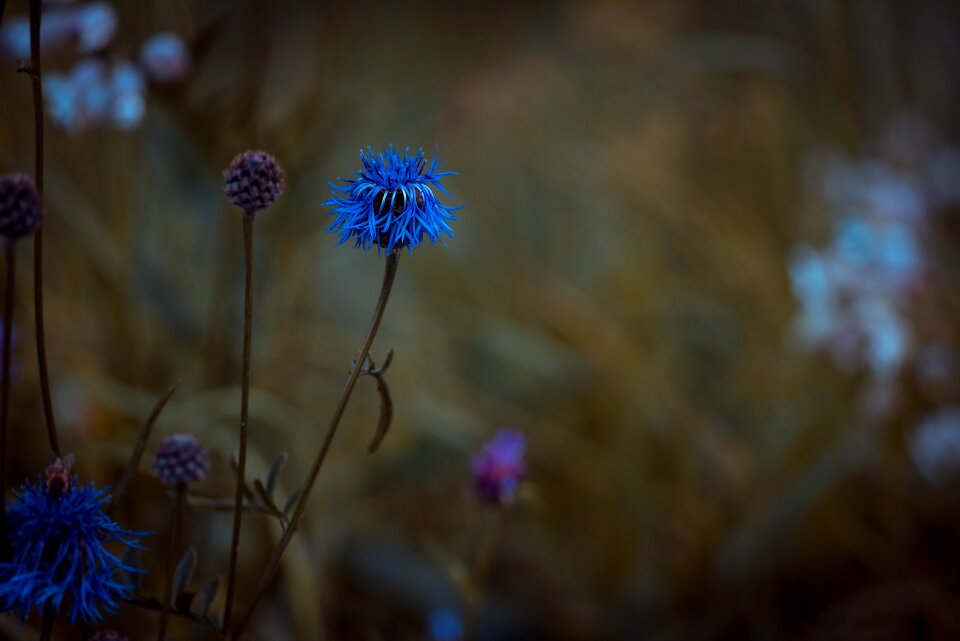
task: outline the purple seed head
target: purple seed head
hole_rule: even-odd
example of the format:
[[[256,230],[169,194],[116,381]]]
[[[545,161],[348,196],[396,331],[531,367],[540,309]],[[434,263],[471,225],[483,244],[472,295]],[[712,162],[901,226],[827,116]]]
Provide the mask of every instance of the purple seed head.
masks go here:
[[[246,151],[236,156],[224,172],[225,187],[224,192],[230,201],[249,215],[272,205],[285,190],[285,180],[284,173],[275,157],[263,151]]]
[[[162,440],[156,451],[153,466],[154,474],[165,484],[171,486],[183,486],[198,482],[205,478],[209,468],[209,460],[207,451],[203,444],[194,436],[187,434],[174,434]]]
[[[26,174],[14,173],[0,176],[0,236],[12,241],[31,234],[40,226],[42,219],[42,210],[40,200],[33,182]]]

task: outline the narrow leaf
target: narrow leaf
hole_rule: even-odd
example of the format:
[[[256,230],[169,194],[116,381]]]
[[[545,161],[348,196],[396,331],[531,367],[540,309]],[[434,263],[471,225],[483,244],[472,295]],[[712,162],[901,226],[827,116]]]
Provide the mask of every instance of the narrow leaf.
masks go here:
[[[264,507],[277,515],[282,517],[283,515],[273,501],[263,483],[258,479],[254,479],[254,488]]]
[[[288,454],[284,451],[273,463],[269,472],[266,484],[266,490],[272,498],[275,489],[278,476],[281,469],[288,459]]]
[[[194,602],[194,610],[197,615],[201,617],[208,617],[210,607],[216,597],[219,587],[220,578],[216,577],[203,586],[197,593]]]
[[[175,571],[174,577],[172,594],[179,595],[185,591],[187,585],[192,577],[196,566],[197,558],[195,548],[189,547],[180,560]]]
[[[112,514],[113,511],[125,492],[130,480],[138,467],[146,448],[154,426],[167,403],[178,389],[181,382],[177,381],[156,403],[147,419],[141,428],[126,468],[115,486],[107,511]]]
[[[386,436],[393,418],[393,402],[384,374],[374,375],[381,401],[377,428],[373,437],[368,446],[368,453],[375,453]],[[392,355],[392,351],[388,354]]]
[[[290,495],[285,504],[283,510],[284,515],[289,515],[290,511],[294,508],[299,498],[301,491],[297,490]]]

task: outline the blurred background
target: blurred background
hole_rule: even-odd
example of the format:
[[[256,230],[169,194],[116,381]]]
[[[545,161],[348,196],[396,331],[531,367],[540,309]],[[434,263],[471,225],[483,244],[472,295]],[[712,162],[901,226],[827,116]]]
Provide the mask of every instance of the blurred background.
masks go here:
[[[229,456],[237,443],[242,311],[241,215],[223,198],[221,171],[239,151],[258,147],[276,154],[288,173],[288,193],[257,218],[251,476],[264,476],[275,457],[290,452],[276,490],[283,499],[301,484],[366,328],[381,281],[382,258],[341,245],[328,233],[327,181],[357,170],[361,147],[438,147],[460,210],[454,239],[404,258],[373,357],[396,350],[388,376],[395,402],[395,423],[378,453],[366,453],[379,413],[375,383],[362,379],[310,503],[306,521],[258,612],[248,639],[454,640],[462,637],[465,587],[478,549],[487,546],[476,619],[476,640],[751,639],[960,639],[960,352],[960,121],[960,6],[950,0],[626,1],[372,4],[251,0],[63,2],[45,3],[44,60],[47,119],[45,261],[48,353],[62,440],[82,478],[110,485],[122,472],[137,432],[158,396],[180,380],[155,434],[194,432],[210,446],[214,471],[195,489],[185,534],[200,556],[192,588],[225,573],[232,516],[210,509],[233,493]],[[35,477],[47,462],[32,319],[32,244],[19,248],[11,483]],[[0,38],[0,171],[33,171],[31,87],[17,65],[24,57],[26,2],[10,1]],[[480,508],[470,490],[469,458],[503,424],[528,436],[528,478],[516,503],[494,515]],[[172,507],[145,460],[117,516],[125,526],[149,531],[144,593],[159,593]],[[244,608],[280,529],[270,515],[246,517],[237,605]],[[137,639],[155,636],[156,613],[128,606],[107,622]],[[177,617],[167,638],[215,639],[208,628]],[[2,617],[0,636],[35,639],[37,622]]]

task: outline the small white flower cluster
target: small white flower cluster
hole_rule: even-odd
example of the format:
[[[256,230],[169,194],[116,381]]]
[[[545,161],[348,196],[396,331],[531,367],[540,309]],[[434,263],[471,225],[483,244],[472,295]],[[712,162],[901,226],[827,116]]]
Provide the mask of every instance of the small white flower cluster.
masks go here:
[[[875,380],[891,380],[906,365],[916,347],[910,316],[918,301],[922,302],[930,285],[930,266],[925,251],[925,232],[932,211],[960,197],[954,185],[960,184],[960,152],[943,144],[925,125],[912,119],[894,122],[875,155],[850,160],[837,153],[817,154],[811,158],[810,176],[817,204],[825,204],[832,219],[833,235],[828,244],[822,247],[800,246],[790,258],[789,273],[802,309],[796,324],[798,338],[807,346],[826,349],[840,368],[852,372],[867,367]]]
[[[881,411],[891,400],[898,375],[910,373],[934,410],[922,418],[909,435],[909,453],[920,474],[931,483],[942,483],[960,470],[960,411],[950,393],[957,375],[957,355],[936,321],[939,314],[934,300],[930,248],[932,226],[938,213],[960,202],[960,150],[950,146],[924,121],[909,117],[894,121],[874,146],[875,152],[853,160],[836,153],[820,153],[810,157],[811,202],[825,207],[831,219],[832,236],[823,247],[800,246],[789,260],[789,274],[801,308],[795,326],[798,338],[807,347],[826,350],[838,367],[851,372],[866,369],[870,375],[869,401],[881,398]]]
[[[160,84],[178,82],[190,73],[191,58],[188,48],[180,37],[170,33],[157,33],[142,44],[138,61],[124,60],[110,60],[105,51],[115,37],[118,21],[114,7],[104,2],[74,5],[61,2],[45,9],[41,23],[41,46],[45,54],[72,44],[81,58],[68,73],[49,72],[44,78],[44,92],[48,113],[56,125],[74,134],[103,125],[127,132],[139,126],[145,114],[148,81]],[[8,20],[0,29],[0,53],[8,58],[24,62],[30,59],[29,18],[21,17]]]

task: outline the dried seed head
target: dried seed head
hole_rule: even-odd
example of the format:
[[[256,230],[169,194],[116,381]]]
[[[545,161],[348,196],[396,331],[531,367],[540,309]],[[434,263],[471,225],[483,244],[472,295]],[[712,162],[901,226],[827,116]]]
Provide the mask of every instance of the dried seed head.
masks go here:
[[[285,190],[285,179],[283,171],[278,162],[272,155],[262,151],[247,151],[236,156],[224,172],[225,186],[224,191],[229,200],[247,214],[252,214],[273,204]]]
[[[207,451],[203,444],[194,436],[187,434],[175,434],[165,438],[156,449],[153,467],[154,473],[164,484],[172,486],[187,485],[198,482],[204,479],[209,469],[209,461]]]
[[[24,174],[14,173],[0,177],[0,235],[9,240],[15,240],[33,233],[40,226],[42,219],[42,211],[40,201],[32,180]]]

